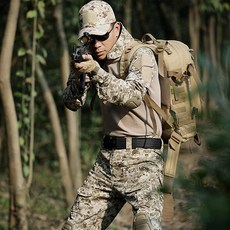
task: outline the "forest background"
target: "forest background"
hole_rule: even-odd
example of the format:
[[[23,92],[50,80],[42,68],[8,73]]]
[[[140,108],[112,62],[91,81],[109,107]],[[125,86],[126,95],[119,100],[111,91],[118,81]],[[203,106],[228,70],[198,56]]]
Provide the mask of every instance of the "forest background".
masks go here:
[[[99,147],[102,134],[101,118],[97,99],[93,111],[90,110],[90,95],[84,108],[77,112],[68,111],[64,106],[62,100],[62,95],[70,70],[69,64],[73,46],[77,44],[78,20],[78,12],[81,6],[89,1],[79,0],[20,0],[1,0],[0,5],[0,10],[2,17],[0,24],[1,45],[0,68],[0,186],[0,229],[34,230],[39,229],[57,229],[63,222],[73,201],[77,189],[81,184],[93,163]],[[181,216],[176,216],[173,222],[165,225],[165,229],[223,229],[228,229],[230,225],[230,114],[230,108],[229,104],[230,96],[229,86],[230,74],[230,1],[210,0],[108,0],[117,15],[117,20],[122,22],[135,38],[140,38],[145,32],[150,32],[157,38],[179,40],[187,44],[193,49],[198,71],[203,84],[201,89],[204,106],[200,121],[199,132],[203,140],[201,154],[184,153],[183,158],[191,170],[188,174],[182,164],[179,171],[175,190],[176,210]],[[109,229],[131,229],[132,218],[125,210],[113,223]]]

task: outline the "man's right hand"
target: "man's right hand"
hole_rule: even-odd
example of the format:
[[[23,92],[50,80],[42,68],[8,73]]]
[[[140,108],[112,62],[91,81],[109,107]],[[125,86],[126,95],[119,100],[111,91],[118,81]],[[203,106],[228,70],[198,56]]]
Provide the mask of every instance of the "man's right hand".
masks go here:
[[[96,66],[99,66],[98,62],[94,60],[92,56],[88,54],[84,54],[83,56],[82,54],[82,57],[84,61],[83,61],[79,63],[74,63],[74,66],[77,71],[81,73],[89,74],[94,70]]]

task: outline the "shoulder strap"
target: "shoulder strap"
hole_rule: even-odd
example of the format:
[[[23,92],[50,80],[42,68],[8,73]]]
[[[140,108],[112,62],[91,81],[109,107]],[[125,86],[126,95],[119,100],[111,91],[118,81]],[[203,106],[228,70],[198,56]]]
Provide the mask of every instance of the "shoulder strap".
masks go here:
[[[162,108],[158,106],[154,100],[152,100],[150,96],[146,93],[146,96],[145,94],[144,100],[148,106],[156,111],[164,120],[170,127],[174,127],[173,126],[172,122],[169,117]]]
[[[150,45],[151,43],[151,47],[154,47],[153,51],[157,56],[158,67],[159,75],[163,77],[167,76],[166,75],[165,69],[164,67],[163,54],[164,56],[163,51],[165,51],[169,54],[171,54],[171,50],[168,47],[168,41],[166,40],[159,40],[155,38],[152,34],[148,33],[147,33],[143,35],[141,41],[146,44]]]
[[[141,48],[142,47],[147,47],[153,50],[154,54],[156,51],[156,47],[152,44],[146,44],[138,40],[135,40],[131,42],[126,46],[124,51],[121,57],[120,62],[120,73],[121,79],[127,73],[128,69],[129,66],[133,56],[137,49]]]
[[[128,70],[129,65],[131,61],[132,57],[134,53],[138,48],[143,47],[141,46],[145,44],[143,44],[137,40],[135,40],[131,42],[126,46],[124,51],[121,57],[120,62],[120,75],[122,79],[123,77]]]

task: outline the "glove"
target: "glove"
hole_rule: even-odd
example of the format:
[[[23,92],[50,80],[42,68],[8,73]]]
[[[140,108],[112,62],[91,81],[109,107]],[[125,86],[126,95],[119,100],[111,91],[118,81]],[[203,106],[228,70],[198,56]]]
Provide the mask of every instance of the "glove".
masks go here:
[[[89,74],[99,67],[99,66],[98,62],[93,59],[91,55],[87,54],[83,54],[85,55],[82,55],[82,57],[84,61],[83,61],[79,63],[74,63],[74,66],[77,71],[81,73],[89,73]]]

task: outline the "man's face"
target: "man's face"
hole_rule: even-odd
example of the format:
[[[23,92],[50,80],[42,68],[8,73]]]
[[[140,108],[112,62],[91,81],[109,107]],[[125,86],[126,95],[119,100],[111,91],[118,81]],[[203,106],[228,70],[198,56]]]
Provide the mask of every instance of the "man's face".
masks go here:
[[[109,52],[112,48],[116,42],[118,38],[120,31],[120,23],[116,22],[113,26],[111,23],[111,30],[105,35],[100,36],[96,36],[92,35],[93,41],[90,46],[90,50],[94,59],[100,61],[104,60]]]

